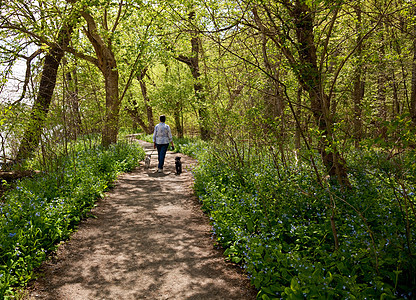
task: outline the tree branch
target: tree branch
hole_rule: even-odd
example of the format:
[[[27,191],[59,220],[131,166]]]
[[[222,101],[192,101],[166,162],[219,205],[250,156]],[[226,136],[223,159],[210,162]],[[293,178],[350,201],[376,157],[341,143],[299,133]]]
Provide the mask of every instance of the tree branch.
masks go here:
[[[27,86],[28,86],[31,74],[31,61],[43,51],[40,49],[38,49],[30,56],[26,58],[26,68],[25,77],[22,94],[21,95],[19,99],[12,103],[12,106],[16,105],[18,103],[23,100],[26,94]]]
[[[121,0],[119,4],[119,7],[116,19],[115,21],[111,32],[114,33],[115,31],[117,26],[118,26],[121,16],[122,9],[123,5],[123,0]]]
[[[65,51],[72,54],[77,57],[79,58],[87,61],[90,62],[95,65],[98,66],[98,59],[89,55],[84,54],[70,47],[66,46],[62,49]]]
[[[178,55],[180,56],[175,57],[175,59],[188,65],[189,66],[193,65],[192,64],[192,62],[191,58],[188,57],[183,55]]]
[[[380,24],[384,17],[384,12],[380,17],[375,26],[368,31],[359,41],[341,63],[338,68],[335,74],[330,90],[329,95],[329,99],[331,99],[338,77],[341,71],[345,64],[356,50],[357,50],[359,46],[366,38],[370,36],[370,35]],[[386,10],[388,9],[393,0],[391,0],[388,4],[386,8]]]

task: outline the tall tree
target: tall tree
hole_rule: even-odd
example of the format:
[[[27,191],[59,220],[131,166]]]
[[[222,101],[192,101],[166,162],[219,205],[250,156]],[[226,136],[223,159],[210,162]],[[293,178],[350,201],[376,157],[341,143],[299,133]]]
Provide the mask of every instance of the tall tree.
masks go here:
[[[117,67],[117,62],[113,50],[111,37],[112,37],[116,29],[122,13],[123,1],[120,1],[117,16],[111,31],[108,26],[107,11],[105,10],[103,18],[103,28],[109,34],[105,36],[101,36],[98,30],[97,25],[95,20],[85,7],[81,14],[87,23],[87,27],[84,32],[94,48],[95,52],[97,56],[96,65],[99,68],[103,75],[105,83],[106,97],[106,111],[102,135],[102,145],[105,147],[117,142],[120,105],[119,90],[119,73]]]
[[[380,121],[376,121],[379,136],[385,139],[387,138],[386,134],[387,129],[383,124],[387,119],[387,110],[386,87],[387,83],[386,66],[386,61],[385,54],[386,56],[385,41],[385,37],[384,32],[382,26],[379,33],[380,39],[380,46],[378,50],[378,63],[377,94],[378,116]]]
[[[142,70],[137,73],[137,80],[139,81],[142,94],[144,101],[145,108],[146,112],[148,125],[146,128],[145,132],[148,134],[152,133],[154,130],[154,124],[153,111],[152,107],[150,103],[150,99],[148,94],[145,79],[148,69],[148,67],[144,67]]]
[[[362,35],[362,15],[360,1],[358,1],[354,7],[354,11],[356,15],[356,27],[355,25],[356,36],[357,50],[355,54],[355,63],[353,75],[353,94],[354,116],[353,125],[354,123],[353,137],[355,142],[355,146],[358,147],[360,141],[361,141],[363,133],[362,132],[362,101],[364,94],[364,83],[362,79],[363,69],[362,48],[363,50]]]
[[[71,35],[77,23],[78,17],[74,16],[71,16],[58,32],[57,42],[52,45],[44,59],[43,69],[39,86],[38,94],[33,104],[29,122],[28,123],[16,157],[16,161],[21,161],[30,157],[33,151],[38,147],[45,120],[47,116],[52,97],[56,83],[57,74],[61,60],[64,55],[64,48],[68,46],[71,38]]]
[[[265,18],[269,18],[269,22],[275,26],[269,29],[258,11],[260,7],[255,6],[252,11],[258,27],[272,39],[285,56],[303,89],[308,93],[310,101],[310,107],[318,128],[321,135],[318,148],[327,171],[330,176],[338,179],[339,182],[344,185],[349,185],[345,163],[333,141],[333,122],[330,111],[331,101],[331,94],[326,93],[321,68],[323,61],[318,62],[318,56],[314,30],[316,24],[314,18],[314,12],[306,2],[301,0],[294,1],[282,1],[283,5],[287,12],[293,20],[293,29],[296,35],[296,43],[293,45],[297,53],[293,53],[286,45],[286,40],[293,41],[287,30],[281,30],[277,28],[275,20],[270,17],[273,16],[271,8],[265,5],[261,5],[261,9],[265,12]],[[339,11],[339,7],[335,4],[332,18],[328,25],[328,40]]]
[[[133,128],[136,129],[135,126],[139,125],[144,132],[148,134],[150,134],[149,127],[144,121],[142,117],[141,116],[141,112],[139,108],[139,106],[137,102],[133,97],[132,95],[128,95],[128,101],[127,99],[128,105],[126,105],[125,109],[129,114],[133,121]]]
[[[69,128],[72,139],[76,140],[78,136],[82,131],[82,123],[80,111],[79,106],[79,97],[78,78],[76,66],[76,59],[75,61],[75,65],[72,69],[66,70],[64,75],[65,81],[66,97],[69,104],[69,114],[70,118],[69,123]]]
[[[416,11],[416,6],[414,5],[413,4],[412,11],[411,25],[412,39],[412,47],[413,57],[411,65],[412,67],[411,89],[410,106],[410,111],[411,117],[415,125],[416,123],[416,23],[415,19]]]
[[[208,110],[206,106],[206,99],[205,95],[204,86],[201,80],[200,63],[200,51],[201,39],[197,29],[196,30],[194,22],[195,18],[195,12],[193,9],[189,14],[188,19],[191,30],[191,56],[180,55],[176,58],[180,61],[186,64],[190,69],[193,77],[195,81],[194,86],[195,95],[198,105],[200,133],[202,139],[207,140],[210,136],[207,124]]]

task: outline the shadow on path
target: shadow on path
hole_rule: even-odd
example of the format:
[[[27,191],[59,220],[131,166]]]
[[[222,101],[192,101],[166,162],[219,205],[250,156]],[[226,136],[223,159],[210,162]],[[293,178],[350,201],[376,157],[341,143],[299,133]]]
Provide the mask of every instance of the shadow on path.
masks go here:
[[[181,155],[185,172],[178,176],[174,175],[174,157],[178,155],[168,151],[165,166],[165,172],[172,172],[168,175],[154,173],[157,163],[157,155],[152,155],[151,168],[145,171],[142,165],[131,173],[122,175],[117,182],[115,187],[105,198],[98,201],[91,213],[96,217],[84,220],[68,242],[62,244],[53,259],[43,264],[41,270],[42,276],[29,287],[29,299],[227,299],[255,299],[256,291],[249,286],[249,282],[239,268],[225,262],[221,252],[213,247],[207,217],[201,212],[200,207],[191,190],[192,178],[189,167],[194,162],[191,158]],[[153,144],[139,141],[148,154],[153,151]]]

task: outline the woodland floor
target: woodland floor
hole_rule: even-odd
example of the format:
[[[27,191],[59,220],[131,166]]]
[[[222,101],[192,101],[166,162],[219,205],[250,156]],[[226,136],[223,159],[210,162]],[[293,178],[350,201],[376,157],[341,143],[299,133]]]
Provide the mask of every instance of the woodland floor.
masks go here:
[[[40,267],[38,279],[29,285],[25,299],[84,299],[255,299],[257,293],[250,285],[246,275],[236,266],[225,261],[221,250],[215,248],[211,235],[208,217],[201,211],[199,203],[192,191],[193,178],[189,168],[195,161],[181,154],[184,172],[178,176],[174,174],[174,157],[179,155],[169,151],[166,157],[165,172],[172,172],[168,175],[154,173],[157,167],[157,152],[154,151],[152,157],[150,170],[145,170],[143,164],[132,172],[120,176],[114,187],[97,205],[91,212],[93,216],[81,222],[77,230],[68,241],[62,243],[54,255]],[[154,150],[152,144],[139,141],[148,154]]]

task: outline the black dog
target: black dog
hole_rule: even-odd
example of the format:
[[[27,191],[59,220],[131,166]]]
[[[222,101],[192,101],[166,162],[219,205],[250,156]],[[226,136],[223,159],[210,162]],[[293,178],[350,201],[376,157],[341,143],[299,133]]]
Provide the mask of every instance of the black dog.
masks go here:
[[[175,156],[175,163],[176,175],[178,175],[182,173],[182,164],[180,160],[181,160],[181,157],[177,156],[176,158]]]

